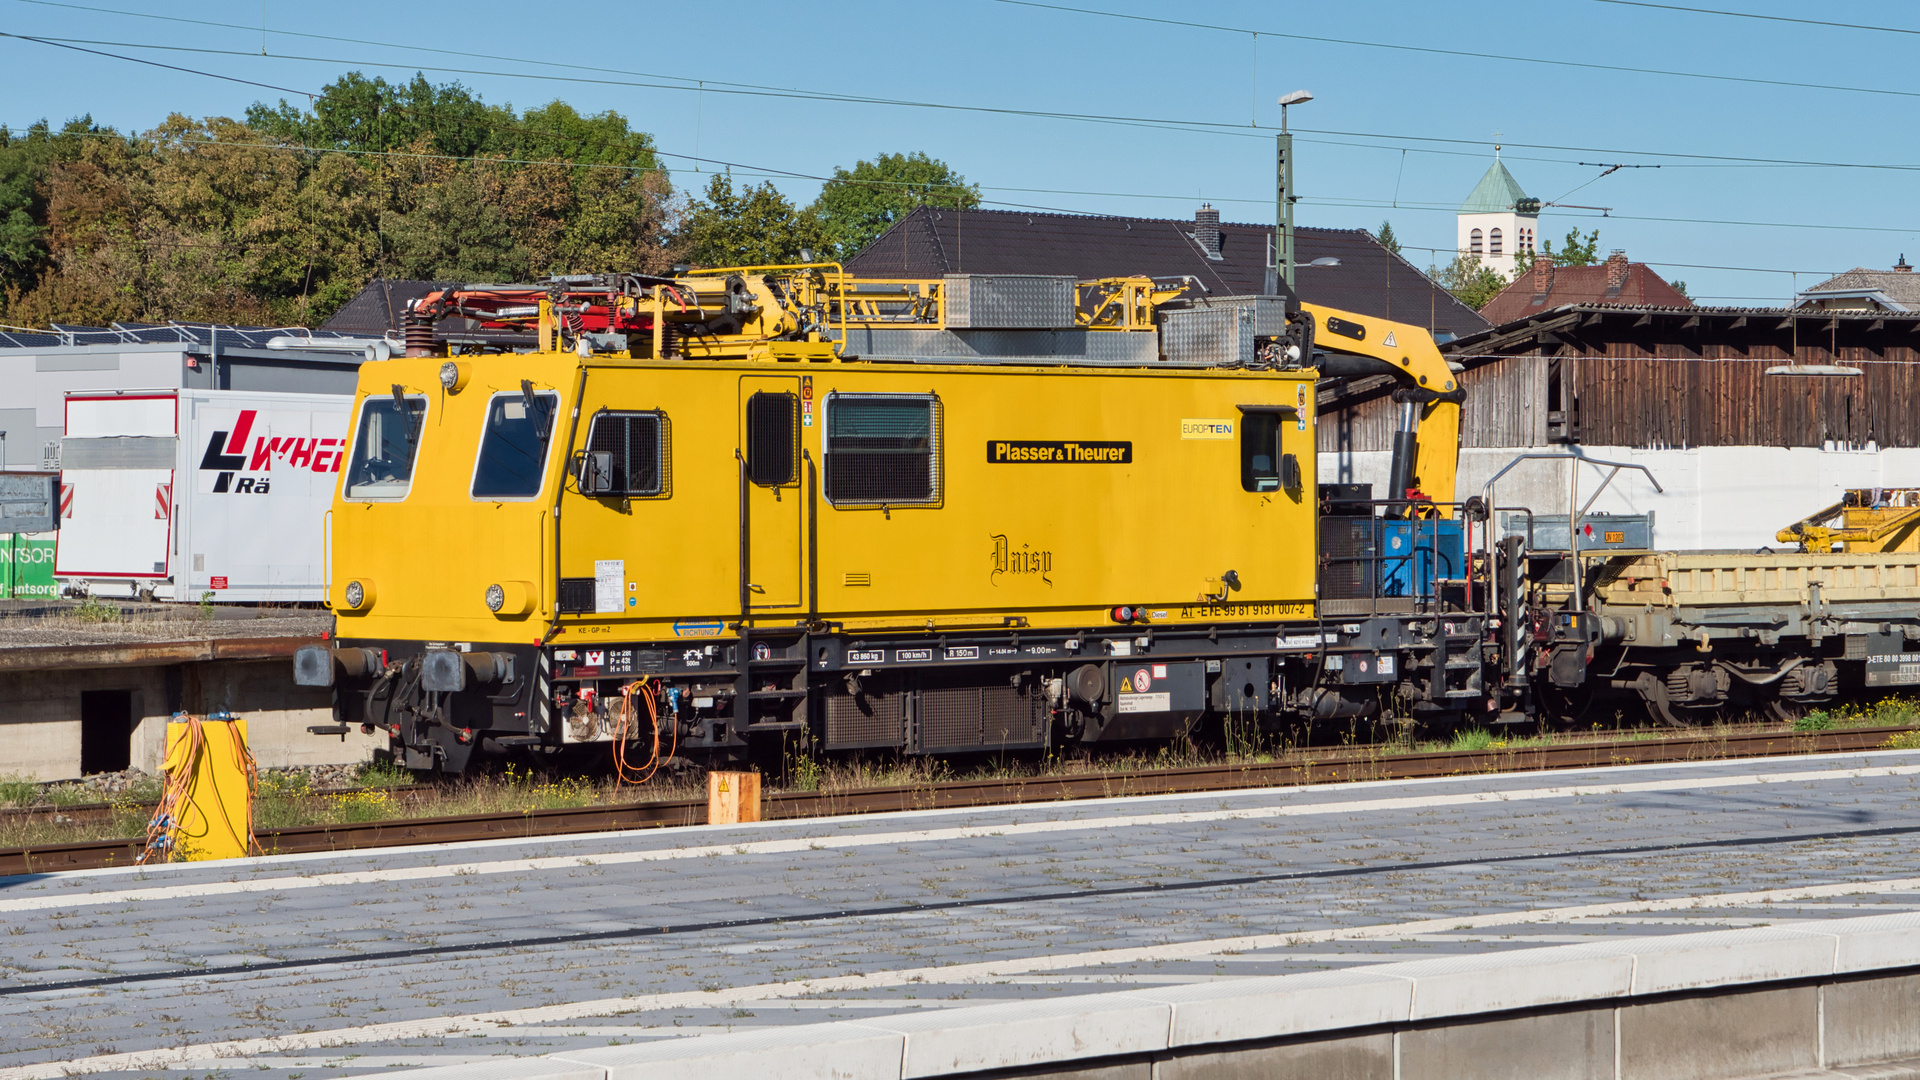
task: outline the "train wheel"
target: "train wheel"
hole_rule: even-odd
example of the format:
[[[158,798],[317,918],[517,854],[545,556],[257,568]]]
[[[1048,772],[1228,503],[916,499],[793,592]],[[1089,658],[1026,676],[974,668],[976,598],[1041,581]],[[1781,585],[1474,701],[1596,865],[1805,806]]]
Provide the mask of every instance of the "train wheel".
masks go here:
[[[1674,728],[1690,728],[1695,726],[1695,720],[1685,712],[1674,707],[1671,700],[1666,679],[1652,671],[1642,671],[1630,685],[1642,702],[1650,716],[1661,723]]]

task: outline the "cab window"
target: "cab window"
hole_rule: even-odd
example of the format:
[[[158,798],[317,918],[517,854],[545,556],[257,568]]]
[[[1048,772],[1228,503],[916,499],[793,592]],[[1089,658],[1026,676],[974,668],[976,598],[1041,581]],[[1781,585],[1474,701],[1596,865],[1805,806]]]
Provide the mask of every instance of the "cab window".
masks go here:
[[[424,396],[403,396],[399,398],[384,395],[366,398],[363,403],[350,466],[345,473],[345,497],[351,499],[402,499],[409,490],[428,402]]]
[[[471,490],[474,499],[523,499],[537,496],[543,484],[547,453],[558,408],[558,395],[551,392],[536,393],[526,391],[496,394],[489,403]]]
[[[825,467],[825,493],[829,503],[858,505],[927,503],[939,501],[937,398],[930,395],[878,395],[834,393],[826,400]]]
[[[660,412],[617,412],[603,411],[593,417],[586,447],[589,453],[606,453],[609,470],[604,494],[626,496],[659,496],[666,492],[667,418]]]
[[[1281,488],[1280,414],[1274,412],[1246,411],[1241,415],[1241,468],[1243,489],[1252,492],[1271,492]]]

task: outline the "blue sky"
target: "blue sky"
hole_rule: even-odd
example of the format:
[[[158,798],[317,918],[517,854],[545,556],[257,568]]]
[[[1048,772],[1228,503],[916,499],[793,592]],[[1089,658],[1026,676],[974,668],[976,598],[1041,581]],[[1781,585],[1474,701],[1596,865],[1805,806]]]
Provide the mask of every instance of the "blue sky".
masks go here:
[[[1549,208],[1541,235],[1599,227],[1602,249],[1622,248],[1712,304],[1774,302],[1834,271],[1920,260],[1919,81],[1912,76],[1920,13],[1911,3],[1859,2],[1838,9],[1772,0],[1673,0],[1677,6],[1797,18],[1831,18],[1914,33],[1795,24],[1597,0],[1164,4],[1125,0],[1061,0],[1074,11],[994,0],[914,4],[868,0],[812,5],[735,0],[725,5],[615,4],[585,9],[472,0],[459,4],[98,1],[70,5],[0,0],[0,29],[306,92],[348,71],[462,82],[490,101],[527,106],[561,98],[585,111],[616,110],[656,137],[681,188],[697,189],[721,162],[808,201],[832,169],[881,152],[928,151],[982,185],[988,205],[1185,218],[1209,199],[1232,221],[1272,221],[1272,137],[1279,93],[1307,87],[1317,100],[1295,108],[1301,224],[1374,229],[1387,218],[1420,266],[1453,243],[1453,209],[1487,167],[1498,132],[1509,168],[1532,196],[1612,210]],[[273,90],[0,37],[0,122],[13,125],[85,114],[125,130],[146,130],[171,111],[239,117],[251,101],[288,96]],[[737,93],[725,83],[970,108],[930,108]],[[1095,122],[1017,115],[1021,111],[1132,118],[1141,122]],[[1679,77],[1673,71],[1804,85],[1778,85]],[[1118,18],[1115,14],[1212,24],[1224,30]],[[135,11],[228,25],[208,26],[141,18]],[[1564,67],[1527,61],[1552,60],[1646,71]],[[1595,177],[1609,164],[1659,165]]]

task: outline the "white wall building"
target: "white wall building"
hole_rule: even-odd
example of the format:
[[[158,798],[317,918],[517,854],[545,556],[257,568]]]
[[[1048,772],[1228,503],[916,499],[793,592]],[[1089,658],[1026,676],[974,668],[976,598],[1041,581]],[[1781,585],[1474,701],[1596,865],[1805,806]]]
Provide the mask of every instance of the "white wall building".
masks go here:
[[[306,335],[308,331],[184,324],[103,329],[84,328],[35,332],[0,331],[0,467],[16,470],[59,469],[66,393],[70,391],[153,389],[219,389],[352,395],[363,354],[336,350],[268,349],[266,344],[276,337]],[[342,336],[321,330],[312,336],[324,341]]]
[[[1516,254],[1536,250],[1540,200],[1528,197],[1499,159],[1496,150],[1496,159],[1460,208],[1457,216],[1458,250],[1461,255],[1477,256],[1483,265],[1510,279],[1516,267]]]

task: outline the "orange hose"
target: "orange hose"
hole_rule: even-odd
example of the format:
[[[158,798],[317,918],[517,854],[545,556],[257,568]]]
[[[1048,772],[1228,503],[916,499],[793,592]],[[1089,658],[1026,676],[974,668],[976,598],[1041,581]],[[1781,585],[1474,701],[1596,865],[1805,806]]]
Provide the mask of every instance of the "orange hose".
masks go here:
[[[660,752],[660,736],[657,704],[650,678],[643,678],[622,688],[618,719],[611,747],[616,770],[616,793],[624,784],[631,783],[637,785],[645,783],[653,777],[664,762]],[[652,738],[651,752],[647,763],[637,767],[629,766],[626,759],[625,745],[635,719],[635,708],[633,698],[637,693],[644,698],[648,708]],[[677,728],[674,733],[673,747],[677,751]]]

